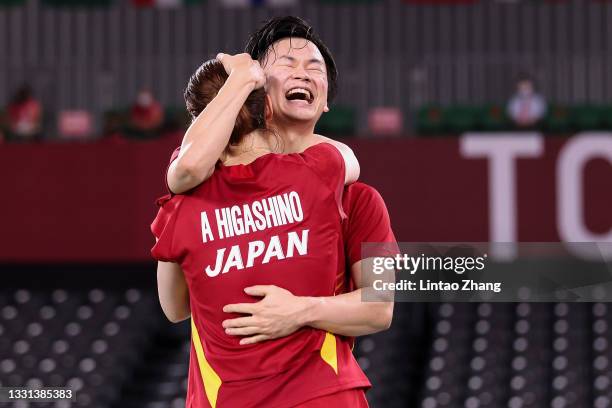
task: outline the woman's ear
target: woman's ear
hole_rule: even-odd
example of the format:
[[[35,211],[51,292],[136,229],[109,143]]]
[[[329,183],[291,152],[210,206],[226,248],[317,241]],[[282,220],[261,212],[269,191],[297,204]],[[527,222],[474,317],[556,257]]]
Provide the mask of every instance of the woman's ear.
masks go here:
[[[325,112],[329,112],[330,110],[328,106],[326,105],[323,110]]]
[[[264,112],[266,123],[270,122],[273,116],[273,109],[271,99],[270,97],[267,93],[265,96],[265,112]]]

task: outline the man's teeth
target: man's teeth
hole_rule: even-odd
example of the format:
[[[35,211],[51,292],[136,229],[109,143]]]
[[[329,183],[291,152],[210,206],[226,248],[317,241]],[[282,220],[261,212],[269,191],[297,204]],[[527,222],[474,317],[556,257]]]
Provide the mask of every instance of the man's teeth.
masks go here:
[[[307,99],[311,100],[311,95],[309,91],[307,89],[299,88],[293,88],[295,89],[291,89],[287,94],[287,96],[294,95],[292,94],[300,93],[305,95]]]

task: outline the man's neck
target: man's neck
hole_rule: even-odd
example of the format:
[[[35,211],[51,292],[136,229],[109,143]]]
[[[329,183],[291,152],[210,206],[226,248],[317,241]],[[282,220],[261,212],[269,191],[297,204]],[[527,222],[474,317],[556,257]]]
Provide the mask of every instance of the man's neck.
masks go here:
[[[282,153],[295,153],[302,152],[306,147],[310,145],[311,140],[314,136],[314,125],[310,123],[300,123],[292,122],[291,124],[279,123],[274,123],[270,125],[274,132],[282,141]]]

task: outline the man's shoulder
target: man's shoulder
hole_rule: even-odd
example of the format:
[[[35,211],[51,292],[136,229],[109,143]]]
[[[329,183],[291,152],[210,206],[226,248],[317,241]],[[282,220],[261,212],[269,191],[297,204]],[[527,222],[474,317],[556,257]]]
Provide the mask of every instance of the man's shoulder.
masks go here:
[[[357,181],[345,187],[343,195],[343,207],[348,216],[357,212],[367,209],[374,211],[382,207],[386,207],[380,193],[373,187],[362,182]]]
[[[356,199],[360,197],[372,197],[377,198],[381,197],[379,192],[372,186],[362,182],[358,181],[345,186],[345,194],[349,196],[352,199]]]

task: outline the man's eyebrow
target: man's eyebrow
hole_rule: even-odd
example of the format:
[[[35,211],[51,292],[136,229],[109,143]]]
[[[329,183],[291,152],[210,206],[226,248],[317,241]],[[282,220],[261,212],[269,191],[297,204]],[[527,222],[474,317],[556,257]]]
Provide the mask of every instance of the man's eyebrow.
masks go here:
[[[283,55],[278,58],[279,59],[284,59],[282,58],[289,60],[291,62],[293,62],[297,60],[293,57],[289,55]]]
[[[311,63],[315,63],[324,64],[323,60],[322,60],[318,58],[313,58],[308,61],[309,65]]]
[[[279,59],[286,59],[290,62],[294,62],[297,60],[296,58],[289,55],[283,55],[278,58]],[[323,60],[320,59],[315,57],[308,60],[307,64],[315,63],[324,64]]]

